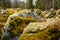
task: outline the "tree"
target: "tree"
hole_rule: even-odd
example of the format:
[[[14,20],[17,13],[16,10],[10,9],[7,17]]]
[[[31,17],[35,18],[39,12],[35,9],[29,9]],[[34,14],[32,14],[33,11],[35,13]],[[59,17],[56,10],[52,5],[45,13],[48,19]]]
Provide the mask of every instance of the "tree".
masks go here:
[[[14,8],[17,8],[18,7],[17,2],[17,0],[14,0]]]
[[[33,4],[33,0],[27,0],[27,8],[29,9],[33,9],[34,8]]]
[[[60,0],[58,2],[59,10],[60,8]]]
[[[59,9],[60,7],[60,0],[37,0],[36,3],[36,8],[43,10],[49,10],[51,8],[55,9]]]
[[[45,6],[44,1],[46,0],[42,1],[44,0],[37,0],[36,3],[36,8],[41,10],[45,10]]]
[[[25,9],[25,2],[21,1],[18,3],[18,7],[22,9]]]
[[[0,3],[1,3],[1,7],[5,9],[5,8],[9,8],[10,6],[10,1],[8,0],[1,0]]]

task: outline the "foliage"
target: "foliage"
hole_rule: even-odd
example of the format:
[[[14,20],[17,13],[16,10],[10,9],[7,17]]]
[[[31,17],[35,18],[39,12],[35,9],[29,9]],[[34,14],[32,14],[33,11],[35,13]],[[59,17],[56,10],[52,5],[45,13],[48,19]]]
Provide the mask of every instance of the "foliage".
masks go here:
[[[0,0],[0,4],[2,4],[0,6],[5,9],[8,8],[10,8],[10,1],[8,0]]]

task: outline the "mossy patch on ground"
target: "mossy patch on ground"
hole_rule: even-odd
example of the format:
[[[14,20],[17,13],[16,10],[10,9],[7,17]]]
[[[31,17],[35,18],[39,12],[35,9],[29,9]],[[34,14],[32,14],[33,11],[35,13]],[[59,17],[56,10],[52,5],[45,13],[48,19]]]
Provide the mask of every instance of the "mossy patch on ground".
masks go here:
[[[60,37],[60,26],[58,26],[60,24],[60,20],[58,21],[56,20],[55,22],[50,22],[50,23],[48,21],[49,25],[47,26],[47,28],[44,29],[44,30],[39,30],[37,32],[32,31],[32,30],[35,30],[35,28],[33,28],[33,27],[35,27],[35,26],[32,27],[30,29],[33,28],[30,32],[28,31],[29,29],[27,28],[31,26],[28,25],[28,27],[24,28],[27,29],[28,32],[27,32],[24,30],[23,34],[20,36],[19,40],[59,40]],[[52,25],[51,23],[53,23]],[[44,25],[43,23],[42,25]],[[34,23],[32,24],[33,25]],[[38,26],[36,27],[37,28]],[[46,22],[45,22],[46,23]],[[37,23],[38,24],[38,23]],[[47,24],[46,24],[47,25]],[[58,25],[57,24],[58,24]],[[40,25],[41,26],[41,25]]]

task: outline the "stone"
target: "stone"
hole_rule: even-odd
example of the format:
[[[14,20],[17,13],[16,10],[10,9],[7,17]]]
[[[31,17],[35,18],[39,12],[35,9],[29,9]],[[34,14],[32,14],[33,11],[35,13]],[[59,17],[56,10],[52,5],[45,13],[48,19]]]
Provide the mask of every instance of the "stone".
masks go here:
[[[47,19],[49,20],[43,23],[36,22],[38,23],[34,22],[36,23],[31,23],[24,29],[23,33],[20,37],[19,40],[59,40],[60,38],[60,28],[57,24],[56,26],[56,22],[58,25],[60,22],[58,23],[57,21],[59,20],[60,21],[58,18],[57,20],[53,19],[56,20],[51,22],[52,19]],[[41,24],[43,29],[41,31],[39,27],[41,27]],[[46,27],[42,25],[48,25]],[[36,31],[37,29],[38,31]],[[49,23],[49,21],[50,21],[50,22]],[[52,23],[52,24],[51,25],[51,23]],[[36,24],[37,24],[37,25],[36,26]],[[38,24],[39,24],[39,25],[38,26]],[[34,27],[34,25],[35,25],[35,26]],[[44,29],[44,27],[45,27],[45,28]],[[30,31],[30,29],[31,29],[31,30]],[[38,29],[39,29],[40,30],[38,30]],[[31,33],[31,31],[32,31],[32,32]]]
[[[3,29],[2,34],[2,38],[0,39],[5,40],[18,40],[19,36],[23,33],[23,29],[31,22],[38,22],[38,21],[32,18],[24,18],[18,15],[19,14],[16,15],[14,14],[9,16],[7,21]],[[14,15],[15,15],[15,16],[14,17]]]

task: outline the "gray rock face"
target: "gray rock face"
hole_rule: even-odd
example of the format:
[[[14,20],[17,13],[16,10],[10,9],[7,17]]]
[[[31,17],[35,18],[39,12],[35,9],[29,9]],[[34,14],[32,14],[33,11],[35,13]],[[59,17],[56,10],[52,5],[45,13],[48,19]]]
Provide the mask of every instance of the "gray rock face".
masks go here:
[[[36,20],[42,21],[40,17],[37,15],[33,13],[30,12],[25,14],[20,14],[18,15],[24,18],[25,18],[29,16],[35,19]]]
[[[20,16],[24,18],[28,17],[28,16],[32,17],[37,20],[41,19],[40,18],[39,16],[34,14],[35,13],[29,13],[31,12],[24,14],[25,13],[21,14],[17,14]]]
[[[36,15],[32,13],[28,13],[27,16],[30,16],[37,20],[41,19]]]

